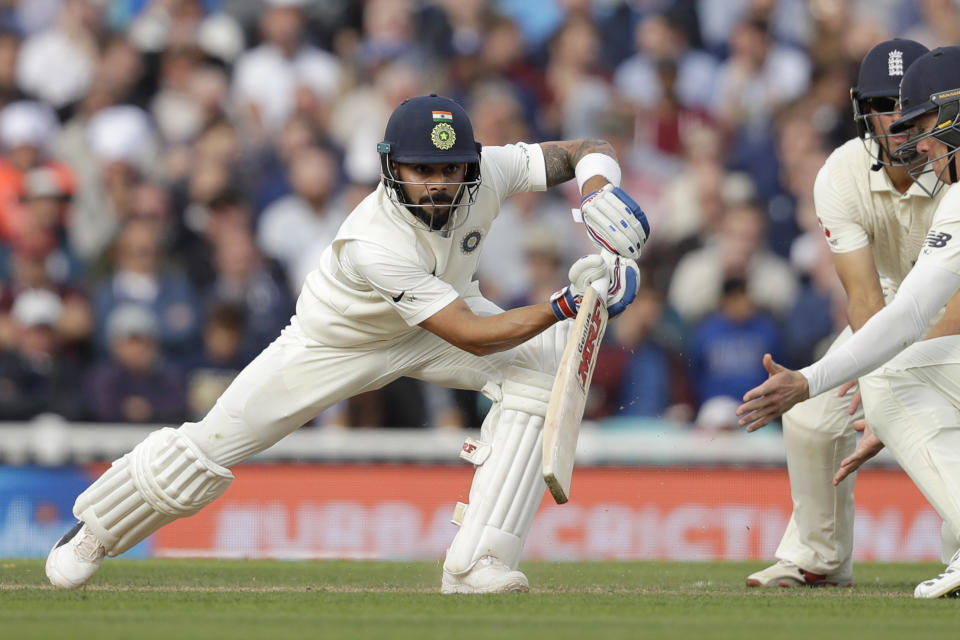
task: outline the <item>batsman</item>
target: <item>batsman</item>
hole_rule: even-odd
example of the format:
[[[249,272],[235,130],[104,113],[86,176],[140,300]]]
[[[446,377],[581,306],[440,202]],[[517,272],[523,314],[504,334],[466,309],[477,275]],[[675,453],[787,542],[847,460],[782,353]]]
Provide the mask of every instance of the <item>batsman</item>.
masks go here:
[[[352,212],[302,288],[291,323],[237,377],[202,420],[152,432],[79,495],[72,510],[79,522],[50,550],[45,573],[55,586],[75,589],[88,581],[107,556],[118,556],[166,524],[195,513],[224,493],[234,478],[231,467],[263,451],[335,403],[406,376],[454,388],[479,390],[493,401],[477,440],[470,439],[461,455],[477,466],[466,505],[458,505],[453,518],[461,525],[446,554],[441,580],[442,593],[490,593],[528,590],[527,577],[517,569],[524,542],[546,488],[541,473],[542,426],[560,357],[584,290],[599,279],[610,283],[603,297],[611,317],[633,302],[639,284],[638,259],[650,232],[642,209],[619,187],[621,172],[610,144],[602,141],[575,140],[481,148],[465,110],[452,100],[433,94],[406,100],[392,114],[378,148],[383,180]],[[603,252],[577,260],[570,268],[570,283],[545,302],[504,311],[482,296],[474,276],[484,243],[504,199],[521,191],[540,191],[575,178],[583,198],[581,210],[587,233]]]

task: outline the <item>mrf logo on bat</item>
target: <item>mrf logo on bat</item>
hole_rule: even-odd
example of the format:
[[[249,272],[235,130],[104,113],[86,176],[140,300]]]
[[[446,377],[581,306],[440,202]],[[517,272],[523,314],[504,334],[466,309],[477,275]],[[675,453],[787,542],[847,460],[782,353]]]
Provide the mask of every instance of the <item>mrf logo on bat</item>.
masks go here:
[[[593,362],[594,360],[593,356],[600,338],[600,329],[602,324],[600,311],[601,307],[601,303],[598,299],[593,308],[589,323],[585,326],[585,330],[582,334],[578,349],[581,355],[577,376],[581,387],[585,392],[588,385]]]

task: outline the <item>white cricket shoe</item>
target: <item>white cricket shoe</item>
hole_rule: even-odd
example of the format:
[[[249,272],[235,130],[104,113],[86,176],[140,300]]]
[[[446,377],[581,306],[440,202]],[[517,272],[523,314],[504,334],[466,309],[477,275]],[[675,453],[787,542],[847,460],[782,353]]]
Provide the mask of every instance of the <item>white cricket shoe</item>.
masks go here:
[[[491,556],[485,556],[480,558],[471,570],[464,574],[458,575],[443,571],[441,594],[472,594],[518,592],[529,592],[529,584],[525,575],[520,571],[512,570],[500,560]]]
[[[914,594],[914,598],[926,598],[955,597],[960,596],[960,564],[960,550],[953,555],[945,571],[934,578],[923,582],[917,585]]]
[[[817,574],[803,569],[788,560],[779,560],[773,565],[750,575],[746,579],[746,585],[750,587],[787,587],[808,586],[812,587],[835,586],[852,586],[853,582],[852,576]]]
[[[66,589],[75,589],[85,584],[99,568],[105,555],[104,545],[82,522],[78,523],[58,541],[49,554],[46,563],[46,575],[54,586]]]

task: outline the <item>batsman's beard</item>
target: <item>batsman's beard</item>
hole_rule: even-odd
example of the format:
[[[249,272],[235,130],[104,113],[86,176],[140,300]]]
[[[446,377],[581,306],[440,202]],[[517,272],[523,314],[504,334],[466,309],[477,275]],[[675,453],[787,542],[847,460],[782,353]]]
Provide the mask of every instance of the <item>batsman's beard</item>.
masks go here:
[[[433,195],[426,195],[420,198],[418,202],[420,206],[415,214],[419,218],[433,230],[440,230],[445,227],[450,217],[453,208],[453,197],[444,192]]]

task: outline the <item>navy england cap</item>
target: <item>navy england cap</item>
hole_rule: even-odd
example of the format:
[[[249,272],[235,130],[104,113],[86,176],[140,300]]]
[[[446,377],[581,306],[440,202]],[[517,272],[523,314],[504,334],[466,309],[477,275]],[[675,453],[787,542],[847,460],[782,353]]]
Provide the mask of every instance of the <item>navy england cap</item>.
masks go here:
[[[861,99],[899,95],[900,84],[905,72],[914,62],[929,50],[923,45],[910,39],[892,39],[878,44],[867,53],[860,66],[856,90],[857,97]]]

